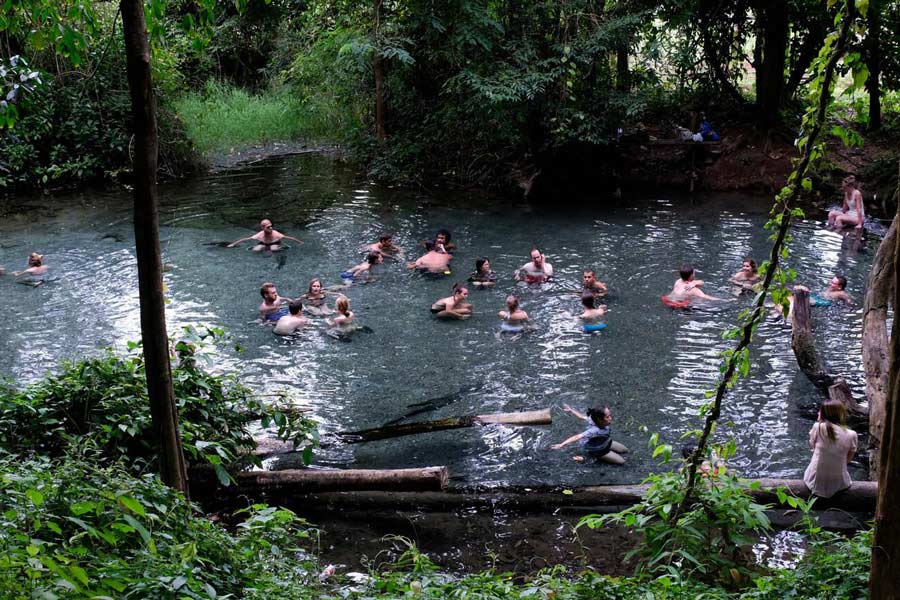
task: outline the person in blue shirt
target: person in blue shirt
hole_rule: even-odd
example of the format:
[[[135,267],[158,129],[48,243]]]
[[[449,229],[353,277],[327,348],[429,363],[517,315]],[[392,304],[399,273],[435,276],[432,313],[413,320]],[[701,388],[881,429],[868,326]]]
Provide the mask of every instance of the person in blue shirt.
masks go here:
[[[622,454],[627,453],[628,449],[622,444],[612,440],[610,427],[612,420],[611,412],[608,407],[596,408],[589,408],[584,415],[567,404],[563,404],[564,410],[583,420],[588,421],[589,427],[583,432],[572,436],[561,443],[552,445],[551,449],[556,450],[575,442],[579,442],[586,454],[608,463],[620,465],[624,464],[625,460]],[[572,458],[579,462],[584,461],[584,456],[577,455]]]

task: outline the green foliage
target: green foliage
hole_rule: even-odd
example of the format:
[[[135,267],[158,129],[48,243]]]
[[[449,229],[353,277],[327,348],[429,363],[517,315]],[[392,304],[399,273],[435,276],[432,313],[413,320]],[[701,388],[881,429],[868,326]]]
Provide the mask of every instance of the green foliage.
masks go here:
[[[136,478],[119,465],[97,466],[97,456],[90,452],[55,462],[45,458],[28,460],[0,459],[0,584],[3,599],[60,598],[173,598],[211,599],[227,597],[254,599],[285,598],[310,598],[312,587],[310,573],[314,563],[306,551],[309,535],[308,524],[287,510],[258,506],[242,511],[241,521],[232,533],[202,517],[196,508],[152,474]]]
[[[682,507],[689,490],[686,468],[649,476],[645,481],[650,487],[643,501],[621,512],[605,515],[591,515],[583,518],[579,526],[598,528],[608,524],[624,525],[643,534],[644,540],[629,556],[639,556],[637,575],[667,576],[670,580],[695,579],[726,585],[747,583],[755,570],[749,548],[755,541],[755,536],[768,530],[770,526],[764,507],[754,502],[747,492],[747,483],[731,471],[720,467],[735,451],[733,443],[720,448],[707,457],[702,480],[693,490],[686,506]],[[650,440],[653,457],[661,455],[667,460],[672,451],[670,447],[659,442],[655,434]]]
[[[47,456],[59,456],[76,443],[86,443],[97,449],[104,462],[127,460],[137,469],[153,466],[157,452],[147,396],[145,367],[139,344],[130,342],[128,355],[118,355],[109,350],[103,357],[62,363],[61,372],[22,390],[16,390],[8,386],[0,391],[0,448],[21,455],[32,452]],[[172,368],[173,385],[178,406],[182,439],[189,464],[211,463],[224,485],[230,480],[226,468],[242,460],[254,460],[248,453],[256,447],[249,430],[251,424],[262,419],[264,428],[274,424],[279,436],[301,446],[308,463],[317,437],[315,423],[301,413],[262,402],[232,376],[215,375],[200,367],[198,362],[208,355],[203,352],[203,343],[222,334],[217,331],[199,331],[189,328],[174,347],[180,359]]]

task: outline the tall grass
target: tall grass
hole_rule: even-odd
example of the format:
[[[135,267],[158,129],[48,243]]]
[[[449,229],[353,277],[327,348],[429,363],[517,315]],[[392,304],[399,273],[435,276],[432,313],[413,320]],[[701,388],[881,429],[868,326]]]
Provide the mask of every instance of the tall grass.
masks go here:
[[[175,102],[175,108],[185,123],[188,135],[201,153],[225,152],[236,146],[282,141],[302,140],[312,142],[338,142],[360,126],[358,117],[339,108],[339,104],[329,97],[297,98],[288,88],[256,95],[223,83],[210,81],[202,90],[187,94]]]

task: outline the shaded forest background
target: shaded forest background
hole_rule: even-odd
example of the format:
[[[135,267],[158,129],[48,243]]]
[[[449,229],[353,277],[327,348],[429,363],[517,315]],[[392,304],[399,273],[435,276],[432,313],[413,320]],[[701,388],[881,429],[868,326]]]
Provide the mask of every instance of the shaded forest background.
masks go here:
[[[784,158],[785,167],[770,169],[774,180],[787,171],[811,67],[834,24],[837,7],[829,0],[667,0],[662,2],[569,0],[463,0],[394,2],[382,0],[150,1],[147,10],[160,112],[160,169],[165,176],[180,176],[202,167],[201,155],[227,151],[241,145],[287,138],[340,145],[374,177],[395,182],[444,183],[518,193],[529,190],[540,173],[545,187],[591,187],[629,176],[618,140],[640,142],[677,136],[676,125],[696,131],[703,114],[726,135],[728,152],[750,147],[758,156]],[[0,190],[57,189],[128,176],[131,132],[120,18],[115,3],[85,1],[71,4],[45,1],[7,4],[0,11],[0,48],[5,101],[0,106],[0,126],[11,113],[17,124],[0,132]],[[888,145],[900,130],[900,1],[870,0],[866,16],[858,18],[843,78],[851,92],[841,97],[834,137],[857,144]],[[857,175],[883,189],[894,189],[893,155],[876,154]],[[731,181],[717,187],[752,187],[752,181]],[[725,163],[724,171],[740,170],[740,164]],[[766,190],[784,182],[764,180]]]

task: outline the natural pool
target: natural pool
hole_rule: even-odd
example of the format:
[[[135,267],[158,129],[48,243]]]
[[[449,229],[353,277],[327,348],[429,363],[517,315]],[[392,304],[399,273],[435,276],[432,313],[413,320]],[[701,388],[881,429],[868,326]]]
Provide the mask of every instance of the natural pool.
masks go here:
[[[162,230],[170,332],[187,323],[225,326],[245,351],[222,348],[216,368],[241,371],[248,384],[266,391],[290,390],[299,403],[315,408],[324,432],[375,427],[408,411],[407,405],[467,389],[455,401],[420,418],[558,407],[565,401],[582,409],[589,403],[611,406],[614,435],[633,450],[625,467],[571,461],[574,450],[550,451],[549,446],[583,429],[573,417],[555,410],[553,426],[519,428],[488,426],[354,445],[337,445],[317,452],[316,463],[357,469],[449,465],[455,485],[634,483],[658,466],[646,448],[645,426],[679,448],[678,435],[701,424],[697,411],[718,373],[719,352],[732,346],[719,336],[751,301],[746,295],[713,311],[676,312],[661,305],[682,261],[693,261],[710,294],[728,295],[727,279],[747,253],[762,261],[770,248],[764,224],[771,199],[728,196],[694,200],[662,195],[618,201],[604,189],[577,208],[554,211],[453,193],[436,194],[376,186],[329,157],[299,154],[163,187]],[[0,301],[5,317],[0,328],[0,373],[22,382],[36,379],[59,362],[140,337],[130,195],[117,193],[14,200],[0,222],[0,265],[19,270],[32,249],[44,253],[53,281],[36,288],[15,284],[10,276],[0,277]],[[720,433],[735,436],[740,453],[730,463],[747,476],[798,477],[810,458],[805,439],[811,423],[796,407],[816,402],[817,392],[798,371],[785,326],[767,321],[753,345],[751,376],[727,396]],[[255,323],[261,282],[274,281],[283,295],[299,295],[313,276],[338,285],[340,272],[361,261],[360,245],[374,241],[381,230],[394,231],[398,244],[409,250],[444,226],[459,247],[451,278],[427,280],[394,263],[383,266],[375,282],[346,290],[360,322],[374,331],[344,343],[325,336],[321,325],[288,340]],[[797,228],[789,263],[812,289],[822,289],[835,271],[847,275],[849,293],[860,300],[876,240],[856,251],[842,249],[842,237],[808,223]],[[834,371],[847,375],[857,395],[863,394],[860,342],[861,310],[857,308],[817,308],[814,315],[820,350]],[[453,281],[464,281],[478,255],[488,256],[501,279],[494,290],[470,292],[476,315],[466,322],[439,322],[428,311],[433,300],[448,295]],[[610,287],[608,329],[592,336],[579,331],[571,315],[578,310],[577,288],[585,266],[591,266]],[[306,241],[277,257],[203,244],[247,236],[263,216],[274,219],[276,228]],[[497,312],[510,291],[518,294],[538,329],[518,338],[498,334]],[[513,282],[512,270],[526,262],[533,243],[539,244],[556,270],[557,281],[540,287]]]

